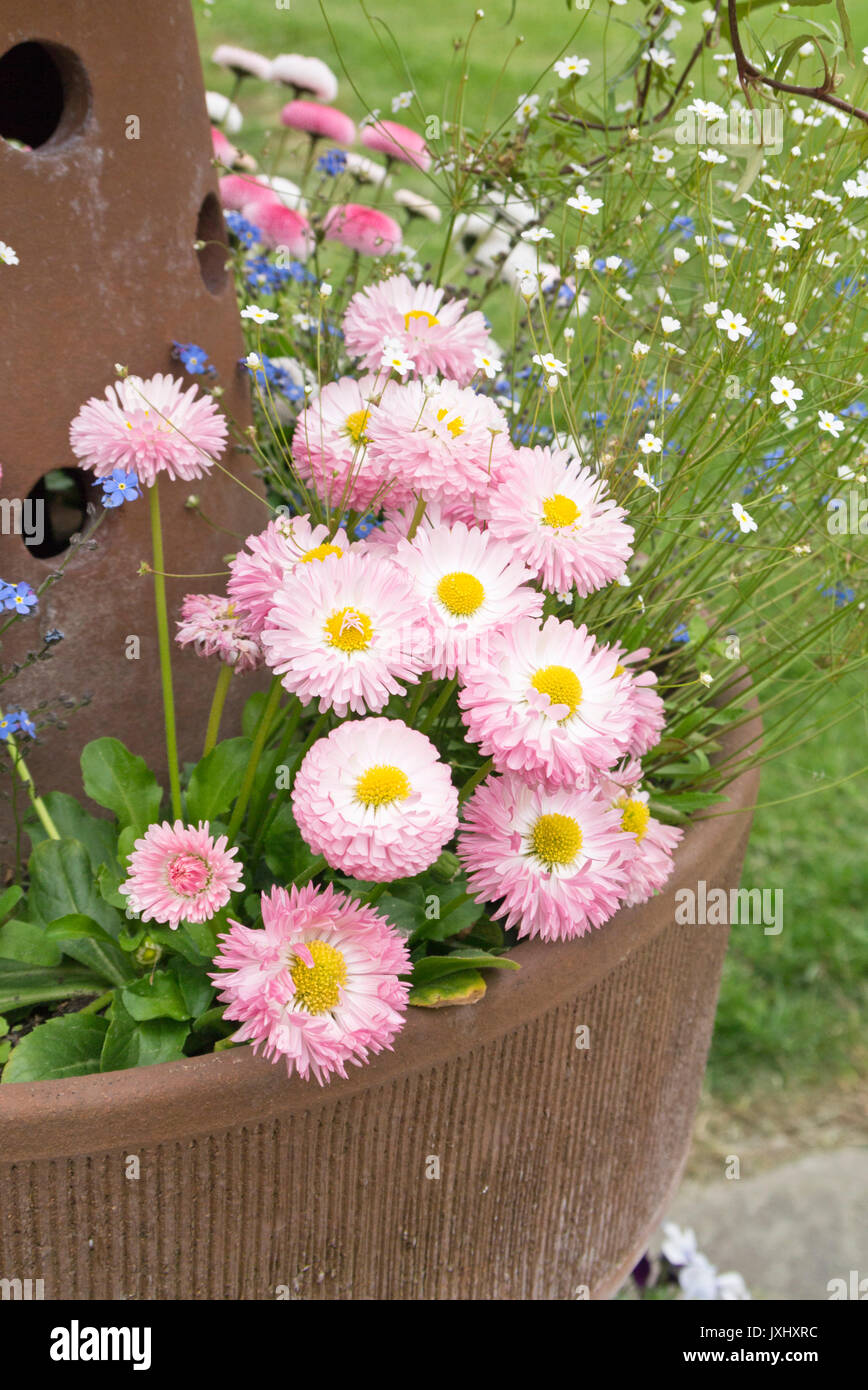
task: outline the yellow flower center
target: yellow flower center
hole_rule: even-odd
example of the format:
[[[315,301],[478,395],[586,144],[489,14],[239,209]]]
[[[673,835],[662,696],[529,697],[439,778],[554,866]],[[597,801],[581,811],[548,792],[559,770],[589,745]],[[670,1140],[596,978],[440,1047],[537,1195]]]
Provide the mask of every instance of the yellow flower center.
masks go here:
[[[573,500],[561,494],[555,494],[543,500],[543,523],[553,528],[562,528],[572,525],[581,515],[579,508]]]
[[[621,663],[618,663],[615,668],[613,674],[613,678],[624,674],[626,669]]]
[[[355,444],[365,444],[369,442],[365,434],[370,412],[363,409],[350,414],[345,421],[345,430]]]
[[[451,572],[443,577],[437,585],[436,594],[443,605],[454,617],[469,616],[476,612],[485,599],[485,591],[483,585],[475,576],[465,572]]]
[[[373,627],[369,617],[350,607],[346,607],[331,614],[325,624],[325,632],[330,645],[344,652],[354,652],[367,649],[373,637]]]
[[[355,790],[357,800],[365,805],[378,807],[391,804],[396,801],[405,799],[411,793],[411,784],[405,772],[394,765],[378,764],[370,767],[358,779]]]
[[[561,665],[552,665],[537,671],[532,678],[531,683],[534,689],[541,693],[548,695],[553,705],[566,705],[569,709],[568,718],[574,714],[582,699],[582,688],[580,682],[572,670]]]
[[[637,841],[641,841],[647,830],[650,818],[650,812],[647,804],[639,799],[618,798],[616,805],[622,810],[621,828],[625,831],[632,832],[636,835]]]
[[[347,981],[347,968],[343,955],[338,949],[321,940],[314,940],[306,943],[314,962],[312,966],[307,965],[297,956],[290,973],[295,986],[294,1001],[311,1014],[320,1014],[334,1009],[339,1003],[340,989]]]
[[[549,868],[559,865],[566,865],[572,862],[582,848],[582,832],[576,820],[571,817],[557,813],[542,815],[537,821],[533,829],[531,837],[534,853]]]
[[[417,320],[424,321],[425,325],[429,327],[437,326],[439,322],[438,318],[429,312],[416,309],[407,312],[404,317],[405,326],[405,330],[409,332],[411,325],[411,320]]]
[[[315,561],[321,561],[330,556],[342,556],[343,552],[340,547],[327,543],[323,543],[312,548],[300,557],[300,563],[309,563]]]
[[[459,415],[447,422],[446,427],[448,431],[452,434],[453,438],[457,438],[463,433],[464,427],[463,417]],[[437,413],[437,418],[438,422],[443,422],[448,414],[447,408],[442,408]]]

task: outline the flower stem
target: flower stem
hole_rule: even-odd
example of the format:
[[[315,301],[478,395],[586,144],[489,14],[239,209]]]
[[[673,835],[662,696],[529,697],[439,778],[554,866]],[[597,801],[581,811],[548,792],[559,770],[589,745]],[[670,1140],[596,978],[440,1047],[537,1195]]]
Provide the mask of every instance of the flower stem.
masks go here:
[[[283,688],[279,679],[275,677],[272,682],[267,701],[257,729],[241,789],[228,826],[227,835],[230,843],[234,840],[242,822],[252,791],[258,765],[283,693]]]
[[[321,855],[316,858],[300,873],[293,880],[293,886],[301,887],[305,885],[320,872],[323,868],[327,867],[327,860]]]
[[[20,778],[26,787],[35,811],[46,832],[51,839],[59,840],[61,837],[41,797],[37,795],[33,778],[20,752],[17,742],[11,734],[6,737],[12,763]]]
[[[155,601],[162,688],[168,767],[173,819],[183,819],[177,744],[176,723],[172,677],[167,604],[164,571],[164,559],[157,476],[149,490],[149,502],[152,538]]]
[[[463,803],[468,798],[475,788],[489,773],[492,769],[494,759],[490,758],[476,770],[476,771],[468,780],[459,791],[459,803]]]
[[[113,1000],[115,991],[112,989],[99,996],[83,1007],[79,1012],[83,1014],[94,1014],[99,1012],[109,1004]]]
[[[227,695],[231,682],[234,668],[229,663],[223,663],[218,676],[210,710],[202,756],[206,756],[214,747],[217,741],[221,719]]]

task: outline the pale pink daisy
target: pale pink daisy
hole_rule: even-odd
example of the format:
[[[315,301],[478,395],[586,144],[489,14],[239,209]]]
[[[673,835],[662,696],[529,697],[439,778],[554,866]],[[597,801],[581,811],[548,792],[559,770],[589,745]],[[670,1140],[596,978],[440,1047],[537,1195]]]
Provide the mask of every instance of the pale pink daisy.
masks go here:
[[[219,180],[220,199],[224,209],[240,212],[244,207],[253,203],[262,197],[263,191],[268,192],[255,176],[245,174],[233,173],[222,176]]]
[[[410,575],[417,597],[427,608],[431,646],[428,661],[435,679],[454,676],[458,667],[484,659],[491,636],[521,618],[540,618],[544,595],[528,585],[534,576],[509,546],[477,528],[458,522],[451,526],[420,527],[412,541],[399,541],[393,560]]]
[[[262,54],[230,44],[221,44],[213,52],[212,59],[214,63],[231,71],[240,79],[246,76],[253,76],[261,80],[268,80],[271,73],[271,61]]]
[[[658,743],[665,724],[665,708],[662,700],[654,688],[657,684],[657,676],[652,670],[636,671],[630,669],[650,656],[650,648],[642,648],[627,654],[619,643],[615,643],[610,650],[616,659],[615,675],[622,689],[632,727],[625,749],[632,757],[641,757]]]
[[[314,251],[315,237],[309,222],[301,213],[285,205],[281,198],[270,189],[260,185],[261,192],[253,194],[249,200],[243,204],[242,215],[259,229],[263,244],[271,249],[282,250],[295,260],[304,260]]]
[[[382,882],[417,875],[432,865],[458,827],[458,798],[447,765],[440,761],[436,747],[423,734],[394,719],[370,718],[345,723],[311,747],[298,772],[292,792],[293,813],[300,832],[312,852],[323,855],[330,867],[365,881]]]
[[[241,674],[258,668],[263,662],[262,649],[246,618],[227,597],[213,594],[188,594],[183,601],[175,640],[181,646],[192,646],[196,654],[204,657],[217,656],[220,660],[234,668],[235,674]]]
[[[336,98],[338,91],[337,79],[331,69],[320,59],[297,54],[282,54],[274,58],[270,64],[269,73],[270,78],[292,88],[297,92],[307,92],[319,101],[330,102]]]
[[[200,923],[209,920],[229,901],[231,894],[243,888],[242,867],[233,861],[237,848],[227,849],[227,837],[222,835],[215,841],[209,832],[208,822],[185,826],[180,819],[171,824],[166,822],[152,824],[143,837],[136,840],[128,861],[128,877],[117,890],[127,897],[129,908],[145,922],[153,920],[175,929],[184,921]]]
[[[323,524],[313,524],[307,515],[291,517],[282,516],[272,520],[261,534],[248,536],[245,550],[239,551],[231,562],[227,592],[244,618],[249,632],[258,637],[265,625],[278,587],[284,578],[299,566],[343,555],[350,549],[350,543],[342,528],[329,539],[329,528]]]
[[[622,576],[631,552],[633,529],[625,522],[626,512],[608,496],[604,482],[562,448],[551,447],[519,448],[488,498],[487,521],[491,533],[509,543],[549,591],[565,596],[575,587],[582,598]]]
[[[529,618],[491,635],[485,660],[463,669],[464,687],[458,695],[469,742],[479,743],[481,754],[492,757],[498,771],[518,773],[530,781],[543,781],[551,787],[587,786],[598,771],[612,767],[627,751],[634,724],[623,681],[616,677],[617,654],[597,646],[586,628],[551,616],[542,625]]]
[[[419,133],[404,125],[390,120],[377,119],[363,126],[360,133],[362,143],[369,148],[386,156],[387,160],[397,160],[411,165],[425,172],[430,168],[432,158],[424,139]]]
[[[645,902],[666,883],[673,869],[673,852],[684,835],[682,829],[664,824],[650,814],[649,793],[640,788],[641,768],[632,760],[625,769],[601,778],[597,788],[605,801],[619,813],[628,848],[626,868],[627,882],[623,898],[624,906],[634,906]]]
[[[620,827],[620,816],[593,791],[567,790],[550,791],[529,785],[517,776],[490,777],[477,788],[464,810],[464,823],[458,836],[457,853],[467,874],[468,890],[477,902],[501,904],[490,915],[495,919],[504,918],[506,927],[518,927],[518,936],[557,940],[581,936],[613,915],[626,888],[627,837]]]
[[[77,458],[99,478],[109,477],[115,468],[136,473],[142,486],[152,486],[160,472],[166,472],[170,479],[194,480],[205,475],[224,450],[227,437],[226,421],[212,397],[199,395],[195,383],[185,391],[183,381],[159,373],[147,381],[131,375],[106,387],[104,400],[93,396],[81,409],[69,427],[70,444]]]
[[[350,354],[361,357],[364,369],[375,370],[379,367],[384,341],[388,339],[398,344],[414,362],[416,372],[422,377],[438,373],[465,386],[477,371],[475,354],[486,349],[490,334],[480,311],[465,313],[465,300],[444,300],[444,290],[428,284],[414,285],[407,275],[400,274],[367,287],[354,295],[347,308],[343,322],[345,345]]]
[[[323,220],[323,229],[326,240],[337,241],[352,250],[363,254],[377,257],[392,254],[400,248],[402,240],[402,232],[398,223],[387,214],[378,209],[365,205],[350,203],[332,205]]]
[[[491,482],[499,478],[513,454],[507,419],[489,397],[447,381],[429,387],[415,380],[395,387],[371,413],[367,428],[369,461],[380,475],[391,480],[390,498],[393,506],[404,506],[414,494],[421,494],[426,500],[452,502],[459,500],[483,510]]]
[[[232,920],[214,962],[218,969],[211,977],[227,1007],[225,1017],[242,1025],[233,1036],[236,1043],[250,1042],[270,1060],[285,1059],[289,1075],[313,1076],[323,1085],[335,1072],[346,1078],[346,1063],[363,1064],[373,1054],[392,1047],[393,1039],[403,1026],[409,984],[399,978],[410,971],[408,951],[398,931],[378,911],[328,887],[318,888],[310,884],[302,888],[275,886],[261,897],[263,927],[253,929]]]
[[[375,555],[354,552],[291,572],[278,587],[261,637],[267,663],[282,680],[285,689],[298,695],[303,704],[318,699],[321,714],[331,707],[343,718],[349,708],[359,714],[382,709],[393,694],[406,695],[402,681],[415,682],[424,668],[427,649],[427,611],[415,592],[409,575]]]
[[[285,105],[280,114],[280,120],[283,125],[306,133],[313,138],[324,138],[339,144],[350,145],[355,139],[355,125],[350,117],[338,109],[312,101],[296,99]]]
[[[380,506],[387,495],[386,481],[371,464],[367,454],[367,429],[371,407],[395,385],[368,374],[359,380],[348,376],[326,384],[318,395],[298,417],[292,440],[293,463],[302,479],[315,490],[328,509],[368,511],[375,499]]]

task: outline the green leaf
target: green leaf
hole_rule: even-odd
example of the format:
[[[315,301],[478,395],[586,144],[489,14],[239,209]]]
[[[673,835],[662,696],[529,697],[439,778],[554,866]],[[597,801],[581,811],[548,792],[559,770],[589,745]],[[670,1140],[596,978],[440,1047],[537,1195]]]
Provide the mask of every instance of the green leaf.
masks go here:
[[[186,797],[187,818],[190,822],[211,821],[228,811],[239,794],[252,749],[252,741],[247,738],[232,738],[221,742],[193,768]]]
[[[268,699],[267,692],[256,692],[246,701],[242,715],[242,733],[246,738],[253,739],[258,727]]]
[[[224,1018],[224,1006],[216,1006],[209,1009],[195,1019],[192,1026],[193,1032],[202,1034],[215,1033],[222,1036],[226,1036],[238,1030],[238,1023]]]
[[[82,914],[95,920],[115,939],[122,923],[118,911],[103,900],[96,885],[87,850],[80,842],[72,839],[45,840],[35,847],[30,857],[28,868],[31,885],[28,901],[29,915],[46,924],[71,914]]]
[[[208,1009],[217,991],[202,968],[183,960],[178,960],[172,963],[171,970],[177,981],[185,1004],[191,1017],[198,1017]]]
[[[113,863],[116,855],[117,837],[117,827],[112,821],[94,816],[83,808],[75,798],[64,793],[50,791],[43,798],[50,815],[62,838],[74,839],[85,845],[95,874],[101,865]],[[48,837],[41,823],[35,817],[26,827],[33,847]]]
[[[191,1018],[191,1012],[186,1003],[175,976],[163,970],[156,973],[152,979],[140,979],[122,989],[121,998],[124,1006],[135,1020],[140,1021],[156,1018],[169,1018],[177,1020],[185,1020]]]
[[[851,24],[844,0],[836,0],[836,5],[843,38],[846,55],[851,64],[855,62],[855,52]]]
[[[414,931],[411,941],[411,946],[426,940],[445,940],[472,926],[483,915],[483,906],[467,897],[463,881],[437,895],[439,899],[439,916],[428,918],[427,911],[429,905],[426,899],[426,912],[420,926]]]
[[[288,795],[277,812],[264,840],[264,855],[267,867],[277,880],[289,883],[309,867],[314,858],[301,836],[295,823]]]
[[[0,920],[6,917],[6,915],[12,911],[23,896],[23,890],[18,884],[11,884],[0,896]]]
[[[58,945],[49,938],[45,929],[40,924],[12,919],[0,928],[0,958],[42,966],[54,966],[59,964],[62,953]]]
[[[63,916],[48,924],[45,930],[49,940],[58,944],[63,953],[101,974],[105,980],[116,986],[136,978],[136,972],[129,958],[110,935],[93,919],[83,914],[76,913]]]
[[[2,1074],[2,1084],[62,1079],[97,1072],[100,1068],[100,1055],[108,1027],[106,1020],[98,1016],[78,1013],[47,1021],[22,1038],[13,1050]]]
[[[112,1004],[110,1021],[101,1052],[99,1069],[104,1072],[134,1068],[180,1059],[184,1055],[183,1048],[189,1030],[188,1023],[163,1017],[140,1021],[134,1018],[124,1006],[121,1000],[116,997]]]
[[[0,1008],[10,1009],[83,995],[97,995],[104,991],[103,979],[91,971],[79,966],[34,967],[23,963],[0,960]]]
[[[81,764],[85,791],[94,801],[115,813],[120,827],[132,826],[142,834],[152,822],[158,820],[163,791],[143,759],[131,753],[119,740],[103,737],[88,743],[81,753]]]
[[[498,956],[473,948],[459,948],[446,955],[424,957],[414,965],[412,975],[412,984],[414,988],[462,971],[492,968],[519,969],[519,964],[506,956]]]
[[[402,886],[402,891],[383,893],[374,904],[376,911],[384,915],[404,936],[409,936],[426,925],[425,912],[425,894],[421,885],[415,881]]]
[[[408,1003],[417,1007],[434,1008],[477,1003],[486,992],[486,985],[482,975],[476,970],[462,970],[435,982],[411,987],[408,998]]]

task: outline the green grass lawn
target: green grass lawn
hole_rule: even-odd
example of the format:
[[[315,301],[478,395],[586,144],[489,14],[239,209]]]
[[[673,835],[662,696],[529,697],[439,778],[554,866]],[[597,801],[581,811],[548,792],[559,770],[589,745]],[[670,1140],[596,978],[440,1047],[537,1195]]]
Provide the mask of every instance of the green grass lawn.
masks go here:
[[[866,762],[868,719],[862,712],[764,771],[760,802],[785,802],[757,812],[743,883],[784,891],[784,928],[780,936],[765,936],[760,927],[734,927],[721,997],[709,1074],[712,1092],[726,1099],[762,1086],[809,1084],[848,1073],[865,1055],[860,1023],[868,979],[868,870],[865,853],[866,778],[856,778],[828,791],[823,789]],[[392,96],[405,89],[415,89],[419,103],[397,117],[419,127],[427,113],[451,117],[458,58],[454,40],[466,37],[476,8],[466,0],[440,0],[428,9],[404,0],[371,0],[366,14],[359,0],[324,4],[329,26],[315,0],[293,0],[289,10],[249,0],[218,0],[199,24],[207,86],[228,92],[232,79],[208,60],[217,42],[233,42],[271,55],[291,51],[321,56],[334,67],[341,84],[339,104],[357,119],[373,108],[390,116]],[[482,124],[494,91],[494,121],[510,116],[519,95],[531,89],[560,52],[586,54],[600,71],[604,28],[608,24],[610,70],[630,40],[624,25],[642,11],[637,3],[614,11],[605,0],[594,0],[587,17],[570,10],[564,0],[517,0],[511,24],[511,0],[483,0],[486,17],[474,32],[466,100],[467,120]],[[251,82],[240,97],[246,118],[244,146],[261,156],[283,99],[274,88]],[[793,7],[774,22],[778,43],[810,28],[803,20],[833,20],[835,6]],[[868,42],[868,4],[849,5],[857,50]],[[716,59],[696,72],[696,92],[714,97]],[[845,70],[845,89],[855,89],[866,73]],[[685,23],[695,29],[698,6],[690,6]],[[580,39],[574,39],[577,23],[585,20]],[[774,10],[763,9],[758,17],[765,21]]]

